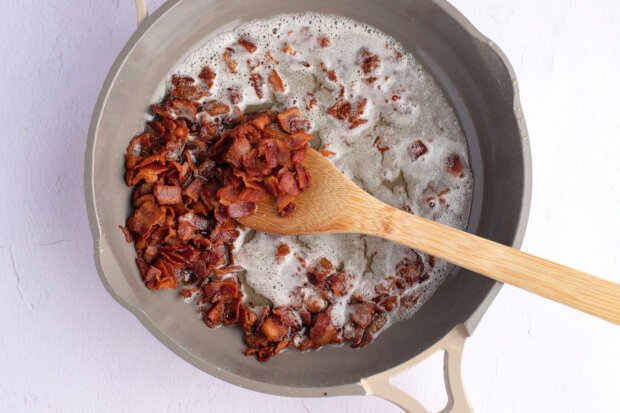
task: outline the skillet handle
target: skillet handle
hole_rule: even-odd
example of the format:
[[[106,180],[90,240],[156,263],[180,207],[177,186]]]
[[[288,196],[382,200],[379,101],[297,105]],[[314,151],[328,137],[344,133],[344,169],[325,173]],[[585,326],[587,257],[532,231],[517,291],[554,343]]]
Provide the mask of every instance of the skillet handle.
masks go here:
[[[140,25],[144,19],[148,16],[148,12],[146,0],[135,0],[137,15],[137,24]]]
[[[473,412],[464,389],[461,374],[461,359],[465,341],[468,336],[467,331],[463,325],[458,325],[436,344],[415,358],[392,369],[361,380],[363,386],[367,394],[377,396],[396,404],[408,413],[429,413],[427,409],[414,398],[405,392],[392,385],[390,381],[391,377],[421,362],[436,352],[445,349],[444,364],[444,377],[448,399],[447,406],[440,412],[463,413]]]

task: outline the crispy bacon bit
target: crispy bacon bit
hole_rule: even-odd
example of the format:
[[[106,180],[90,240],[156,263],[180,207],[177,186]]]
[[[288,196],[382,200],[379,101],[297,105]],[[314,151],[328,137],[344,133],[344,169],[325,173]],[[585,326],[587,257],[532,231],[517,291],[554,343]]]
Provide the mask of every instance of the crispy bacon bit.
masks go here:
[[[415,283],[420,281],[420,279],[424,273],[425,267],[421,257],[416,253],[412,251],[412,257],[402,259],[396,266],[396,276],[404,281],[407,285],[411,286]]]
[[[281,50],[285,53],[289,55],[294,55],[296,54],[296,50],[288,43],[285,43]]]
[[[379,67],[380,63],[380,58],[376,55],[367,50],[363,50],[360,54],[362,69],[366,75],[374,71]]]
[[[234,74],[237,73],[238,62],[234,59],[233,60],[232,56],[234,52],[234,49],[230,48],[226,48],[226,49],[223,55],[224,62],[225,62],[230,72]]]
[[[309,110],[313,109],[317,104],[317,99],[315,98],[313,93],[308,93],[307,97],[306,98],[306,109]]]
[[[380,153],[383,154],[390,149],[389,146],[382,146],[381,141],[381,136],[377,136],[377,137],[373,143],[373,147],[374,145]]]
[[[400,307],[404,309],[409,309],[413,307],[418,302],[421,295],[421,292],[416,292],[418,293],[414,293],[402,296],[400,299]]]
[[[212,100],[213,101],[209,102],[205,105],[205,109],[209,115],[213,116],[222,115],[226,114],[226,113],[230,112],[230,106],[226,105],[225,103],[219,102]]]
[[[305,131],[309,130],[311,126],[309,121],[301,117],[301,114],[298,108],[292,107],[276,116],[281,127],[285,132],[289,133],[293,133],[301,131]]]
[[[290,252],[290,247],[286,244],[280,244],[277,248],[275,253],[276,261],[280,264],[288,254],[289,255],[291,251]]]
[[[238,44],[240,45],[250,53],[255,53],[257,49],[256,45],[246,38],[243,38],[239,39]]]
[[[336,155],[336,153],[327,149],[332,145],[330,144],[323,144],[319,149],[319,151],[322,155],[326,157]]]
[[[353,288],[354,276],[350,274],[346,274],[342,272],[338,272],[330,277],[329,282],[331,290],[336,297],[341,297],[345,295]]]
[[[351,104],[347,101],[343,99],[339,99],[335,104],[327,109],[327,113],[335,118],[339,120],[347,120],[349,123],[349,129],[354,129],[368,122],[367,120],[360,117],[363,113],[368,99],[363,99],[357,106],[354,113],[352,113],[352,108]]]
[[[409,146],[407,150],[410,156],[415,160],[419,159],[422,156],[428,152],[428,148],[425,143],[421,140],[417,138],[413,144]]]
[[[446,161],[446,166],[449,173],[453,176],[461,178],[464,176],[463,170],[464,166],[459,156],[457,155],[451,155]]]
[[[271,74],[268,79],[274,91],[279,92],[284,92],[285,90],[285,86],[281,78],[278,73],[275,69],[273,69]]]
[[[264,81],[261,75],[257,73],[251,73],[250,76],[251,81],[256,93],[256,94],[259,99],[262,99],[264,95],[263,91],[263,87]]]
[[[400,100],[400,96],[398,95],[393,95],[391,98],[392,101],[396,101]]]
[[[393,311],[396,308],[397,304],[397,297],[395,296],[390,296],[385,299],[381,301],[380,306],[389,312]]]
[[[328,344],[332,342],[336,341],[338,332],[335,326],[331,322],[330,316],[326,313],[319,313],[316,317],[314,324],[310,331],[309,335],[315,347],[320,347]]]
[[[372,320],[373,316],[375,312],[374,306],[370,303],[361,303],[359,304],[355,304],[350,306],[350,319],[356,324],[360,327],[365,329],[369,326]]]
[[[209,90],[213,87],[216,76],[216,75],[208,65],[207,64],[202,70],[198,76],[201,79],[206,83],[207,87]]]
[[[156,184],[154,188],[154,194],[157,200],[160,205],[174,205],[182,203],[181,194],[181,187],[177,185],[168,185]]]
[[[133,236],[128,228],[124,227],[126,226],[119,225],[119,227],[122,231],[124,235],[125,239],[127,243],[132,243],[134,240]]]
[[[185,298],[189,298],[199,291],[199,289],[197,288],[185,288],[179,292],[179,296],[180,295]]]
[[[328,37],[324,35],[320,36],[317,38],[319,45],[321,48],[326,48],[330,46],[330,41]]]
[[[274,56],[271,50],[268,50],[266,53],[266,60],[271,63],[276,64],[278,64],[279,63],[277,59]]]
[[[327,109],[327,113],[335,118],[339,120],[345,120],[350,117],[351,109],[351,104],[344,100],[339,100],[332,106]]]
[[[356,117],[353,117],[349,119],[349,129],[354,129],[362,125],[363,124],[367,123],[367,120]]]
[[[231,104],[236,105],[242,102],[243,100],[243,96],[241,92],[238,89],[234,88],[228,88],[227,90]]]
[[[288,333],[289,327],[282,325],[275,317],[271,316],[264,321],[261,327],[261,332],[264,334],[268,341],[273,342],[281,341]]]
[[[247,59],[246,63],[250,71],[251,72],[252,72],[259,67],[262,63],[260,60],[256,59]]]
[[[364,79],[364,82],[370,85],[374,83],[377,79],[377,77],[369,77]]]

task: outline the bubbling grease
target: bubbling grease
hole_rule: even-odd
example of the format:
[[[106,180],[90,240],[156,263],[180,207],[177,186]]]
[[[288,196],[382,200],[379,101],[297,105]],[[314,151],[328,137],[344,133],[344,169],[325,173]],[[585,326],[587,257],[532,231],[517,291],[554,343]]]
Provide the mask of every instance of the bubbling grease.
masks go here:
[[[473,181],[469,165],[465,138],[451,107],[433,80],[411,54],[406,52],[393,38],[367,25],[340,16],[307,13],[283,15],[244,23],[231,31],[211,38],[170,73],[195,76],[208,64],[217,75],[211,99],[228,103],[230,89],[237,89],[243,98],[239,105],[241,111],[255,107],[280,109],[296,105],[313,125],[312,132],[323,147],[334,153],[328,158],[352,180],[374,196],[393,206],[406,209],[417,215],[460,229],[465,228],[469,214]],[[310,264],[325,256],[338,268],[356,276],[353,290],[333,304],[331,315],[334,324],[340,328],[347,318],[347,306],[352,293],[369,300],[376,295],[375,287],[395,272],[395,268],[402,259],[412,255],[411,250],[378,238],[355,234],[337,234],[288,237],[258,233],[250,239],[247,232],[237,239],[233,252],[235,263],[246,269],[245,284],[276,306],[289,305],[295,300],[294,292],[304,287],[308,280],[296,257],[301,256]],[[454,267],[438,259],[432,269],[428,256],[421,254],[429,277],[404,293],[422,293],[414,307],[388,312],[388,325],[400,319],[411,317],[429,298]],[[344,86],[344,98],[354,106],[366,99],[367,103],[361,116],[367,122],[353,129],[345,122],[325,113],[339,98],[340,86]],[[365,73],[360,62],[360,53],[366,49],[380,58],[380,66],[370,73]],[[250,80],[250,67],[261,61],[253,73],[260,73],[265,82],[261,88],[264,97],[259,98]],[[267,80],[275,68],[285,84],[285,92],[274,92]],[[464,166],[461,177],[450,174],[447,168],[448,158],[458,156]],[[238,62],[237,73],[231,74],[222,57],[226,48],[232,48],[232,57]],[[276,248],[283,243],[291,247],[291,253],[280,262],[275,257]],[[246,38],[258,47],[252,54],[238,44],[239,38]],[[415,146],[420,140],[429,151],[416,158]],[[319,40],[323,36],[329,40],[329,46],[323,48]],[[332,69],[337,76],[336,82],[327,75]],[[317,99],[314,108],[307,104],[311,99]],[[273,59],[266,58],[269,50]]]

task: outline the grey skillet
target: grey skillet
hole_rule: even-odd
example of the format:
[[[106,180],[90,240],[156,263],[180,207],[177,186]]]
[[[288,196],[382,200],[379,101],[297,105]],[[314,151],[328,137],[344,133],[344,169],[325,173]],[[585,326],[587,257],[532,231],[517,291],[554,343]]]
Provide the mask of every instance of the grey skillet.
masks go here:
[[[470,160],[475,182],[472,207],[467,230],[488,239],[519,248],[523,237],[530,203],[531,187],[531,163],[527,131],[520,106],[515,75],[502,52],[445,0],[316,0],[312,1],[296,0],[169,0],[154,14],[146,18],[144,0],[137,0],[140,25],[115,62],[103,86],[92,117],[85,159],[85,189],[89,218],[93,234],[97,268],[103,284],[115,299],[138,317],[154,336],[181,357],[207,373],[245,388],[277,395],[307,397],[374,394],[392,401],[410,412],[426,412],[415,399],[388,384],[390,376],[404,370],[440,349],[446,349],[445,368],[449,401],[446,411],[470,411],[460,378],[460,357],[465,340],[473,331],[502,284],[458,268],[415,316],[388,329],[373,344],[362,350],[341,347],[306,353],[289,351],[265,364],[244,356],[240,331],[231,328],[207,329],[196,316],[193,307],[184,303],[172,292],[153,292],[145,289],[135,265],[133,247],[125,242],[118,226],[128,217],[130,192],[123,182],[123,154],[129,138],[141,129],[145,110],[163,86],[163,78],[173,67],[210,36],[227,30],[243,21],[284,13],[312,11],[342,15],[367,23],[391,35],[416,55],[449,97],[467,138]]]

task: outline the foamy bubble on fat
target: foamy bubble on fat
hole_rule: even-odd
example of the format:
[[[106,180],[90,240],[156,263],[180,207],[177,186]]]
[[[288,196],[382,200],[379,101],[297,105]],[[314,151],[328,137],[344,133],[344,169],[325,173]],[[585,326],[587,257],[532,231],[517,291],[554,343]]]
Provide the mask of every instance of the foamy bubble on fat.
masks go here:
[[[245,23],[232,30],[209,39],[170,73],[195,76],[208,64],[217,75],[210,99],[228,102],[228,88],[238,89],[242,95],[241,110],[257,105],[280,109],[296,105],[313,124],[313,133],[336,155],[329,157],[345,174],[376,197],[396,207],[408,207],[413,213],[461,229],[465,227],[470,209],[472,182],[465,139],[452,109],[435,83],[411,54],[406,52],[393,38],[367,25],[342,17],[312,13],[283,15]],[[234,250],[235,262],[246,269],[245,282],[255,291],[268,299],[276,306],[293,304],[295,291],[303,287],[306,281],[296,256],[303,256],[310,265],[324,256],[345,272],[355,274],[355,293],[371,299],[375,293],[374,288],[395,272],[395,266],[412,251],[380,239],[354,234],[288,237],[257,234],[250,240],[240,237]],[[406,293],[422,293],[419,302],[408,310],[390,314],[391,321],[412,316],[435,291],[453,267],[438,259],[427,280]],[[369,121],[352,131],[346,123],[326,114],[326,110],[338,100],[339,82],[345,86],[345,98],[354,107],[367,98],[362,117]],[[363,73],[358,54],[365,49],[379,56],[382,64],[371,74]],[[331,318],[337,326],[345,322],[351,292],[334,303]],[[253,70],[265,79],[263,99],[258,97],[251,82],[248,61],[253,65],[260,59],[263,63]],[[447,174],[446,158],[457,154],[465,165],[462,178]],[[273,94],[267,80],[273,69],[277,70],[286,87],[285,93]],[[233,48],[232,58],[238,62],[237,73],[231,75],[223,59],[225,48]],[[292,251],[281,263],[276,260],[274,253],[280,243],[288,244]],[[429,151],[414,160],[413,148],[418,139],[423,142]],[[258,47],[253,55],[237,43],[240,38],[247,38]],[[330,47],[321,48],[317,39],[324,34],[330,41]],[[316,108],[306,109],[309,92],[317,100]],[[334,69],[338,81],[333,83],[325,73]],[[282,50],[287,43],[296,51],[288,55]],[[271,52],[277,63],[267,61],[266,52]],[[366,81],[370,77],[377,78],[372,82]],[[429,257],[422,255],[427,265]],[[388,150],[378,151],[379,146]]]

